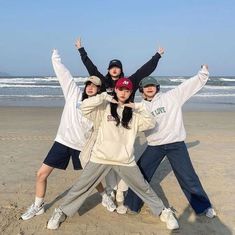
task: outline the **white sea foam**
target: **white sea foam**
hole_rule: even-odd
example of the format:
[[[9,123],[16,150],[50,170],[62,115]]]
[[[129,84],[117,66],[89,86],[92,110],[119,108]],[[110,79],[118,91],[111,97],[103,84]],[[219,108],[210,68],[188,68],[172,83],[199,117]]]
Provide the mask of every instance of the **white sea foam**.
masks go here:
[[[33,98],[61,98],[65,96],[61,95],[10,95],[12,96],[6,95],[0,95],[0,97],[12,97],[10,98],[15,97],[21,98],[20,97],[24,98],[28,97]]]
[[[206,85],[202,88],[204,89],[219,90],[234,90],[235,92],[235,86],[218,86]],[[161,85],[161,88],[169,89],[173,89],[177,87],[177,85]]]
[[[0,83],[32,83],[49,82],[58,82],[58,78],[56,77],[36,77],[32,78],[24,77],[20,78],[21,77],[17,78],[0,78]],[[77,82],[82,82],[86,81],[87,77],[74,77],[74,80]]]
[[[235,94],[222,94],[208,93],[199,93],[201,94],[197,94],[193,96],[200,97],[235,97]]]
[[[33,85],[21,84],[23,85],[17,84],[0,84],[0,88],[60,88],[60,86],[58,85]]]
[[[180,82],[180,83],[185,81],[186,80],[188,79],[182,78],[170,78],[169,80],[172,82]]]
[[[219,86],[206,85],[203,87],[207,89],[220,90],[235,90],[235,86]]]
[[[231,82],[235,82],[235,78],[219,78],[220,81],[226,81]]]

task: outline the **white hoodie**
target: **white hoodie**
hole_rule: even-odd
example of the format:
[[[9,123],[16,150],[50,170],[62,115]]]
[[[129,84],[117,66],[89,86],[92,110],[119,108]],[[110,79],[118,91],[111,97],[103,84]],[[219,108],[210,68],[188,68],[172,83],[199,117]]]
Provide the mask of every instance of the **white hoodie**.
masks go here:
[[[146,106],[148,110],[152,113],[156,120],[157,124],[154,128],[149,131],[145,132],[148,144],[148,145],[153,146],[167,144],[182,141],[184,141],[186,137],[186,134],[183,122],[182,111],[182,107],[185,102],[203,87],[206,83],[209,77],[209,72],[204,65],[203,68],[199,71],[197,75],[187,80],[175,88],[165,93],[157,93],[151,102],[147,101],[146,100],[142,101]]]
[[[61,59],[59,55],[57,50],[53,50],[52,59],[53,68],[61,86],[65,99],[65,104],[57,134],[55,140],[60,143],[71,148],[81,151],[87,139],[91,135],[92,122],[82,116],[81,110],[79,109],[81,102],[82,96],[82,92],[80,88],[76,84],[72,76],[67,68],[62,64]]]

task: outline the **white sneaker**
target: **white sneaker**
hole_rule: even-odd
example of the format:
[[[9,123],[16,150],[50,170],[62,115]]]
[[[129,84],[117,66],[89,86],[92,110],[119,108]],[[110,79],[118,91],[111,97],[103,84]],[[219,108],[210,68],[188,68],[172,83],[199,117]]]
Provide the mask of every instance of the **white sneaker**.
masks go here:
[[[174,215],[173,211],[169,208],[164,208],[166,209],[163,209],[161,213],[160,218],[161,221],[166,223],[168,229],[172,230],[180,228],[179,227],[179,225]]]
[[[114,190],[109,193],[106,194],[113,200],[111,201],[115,201],[116,194]]]
[[[216,213],[214,209],[213,208],[209,208],[206,210],[206,214],[205,215],[210,218],[214,218],[216,215]]]
[[[52,216],[48,222],[47,227],[47,229],[49,229],[53,230],[58,229],[60,224],[65,221],[66,217],[66,216],[60,208],[56,208]]]
[[[24,214],[21,215],[21,219],[26,220],[30,219],[35,216],[38,215],[39,215],[43,214],[45,210],[44,209],[44,203],[39,207],[37,206],[33,203],[27,210]]]
[[[119,205],[116,210],[118,214],[126,214],[127,212],[127,207],[122,204],[123,205]]]
[[[111,197],[106,194],[105,193],[102,197],[102,205],[107,208],[108,211],[113,212],[116,208],[116,206],[111,198]]]

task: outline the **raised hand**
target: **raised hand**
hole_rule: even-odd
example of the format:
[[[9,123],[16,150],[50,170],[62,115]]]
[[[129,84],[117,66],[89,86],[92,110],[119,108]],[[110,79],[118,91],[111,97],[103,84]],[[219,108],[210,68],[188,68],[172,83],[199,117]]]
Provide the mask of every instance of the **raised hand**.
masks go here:
[[[78,50],[79,49],[82,47],[81,38],[80,37],[76,40],[75,45]]]
[[[164,53],[164,48],[160,47],[159,47],[157,52],[161,55],[165,54]]]
[[[208,71],[208,65],[207,64],[203,64],[202,66],[201,64],[201,68],[205,67]]]
[[[113,99],[110,100],[110,103],[119,104],[119,102],[113,98]]]

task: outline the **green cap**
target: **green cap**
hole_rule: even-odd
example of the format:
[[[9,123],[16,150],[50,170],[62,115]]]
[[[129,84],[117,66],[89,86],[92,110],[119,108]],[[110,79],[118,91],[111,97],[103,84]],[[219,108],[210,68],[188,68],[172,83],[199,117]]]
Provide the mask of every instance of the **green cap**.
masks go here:
[[[160,85],[157,81],[157,80],[151,77],[147,77],[143,79],[142,79],[139,85],[139,86],[143,88],[144,87],[149,86],[147,85],[152,85],[159,86]]]

